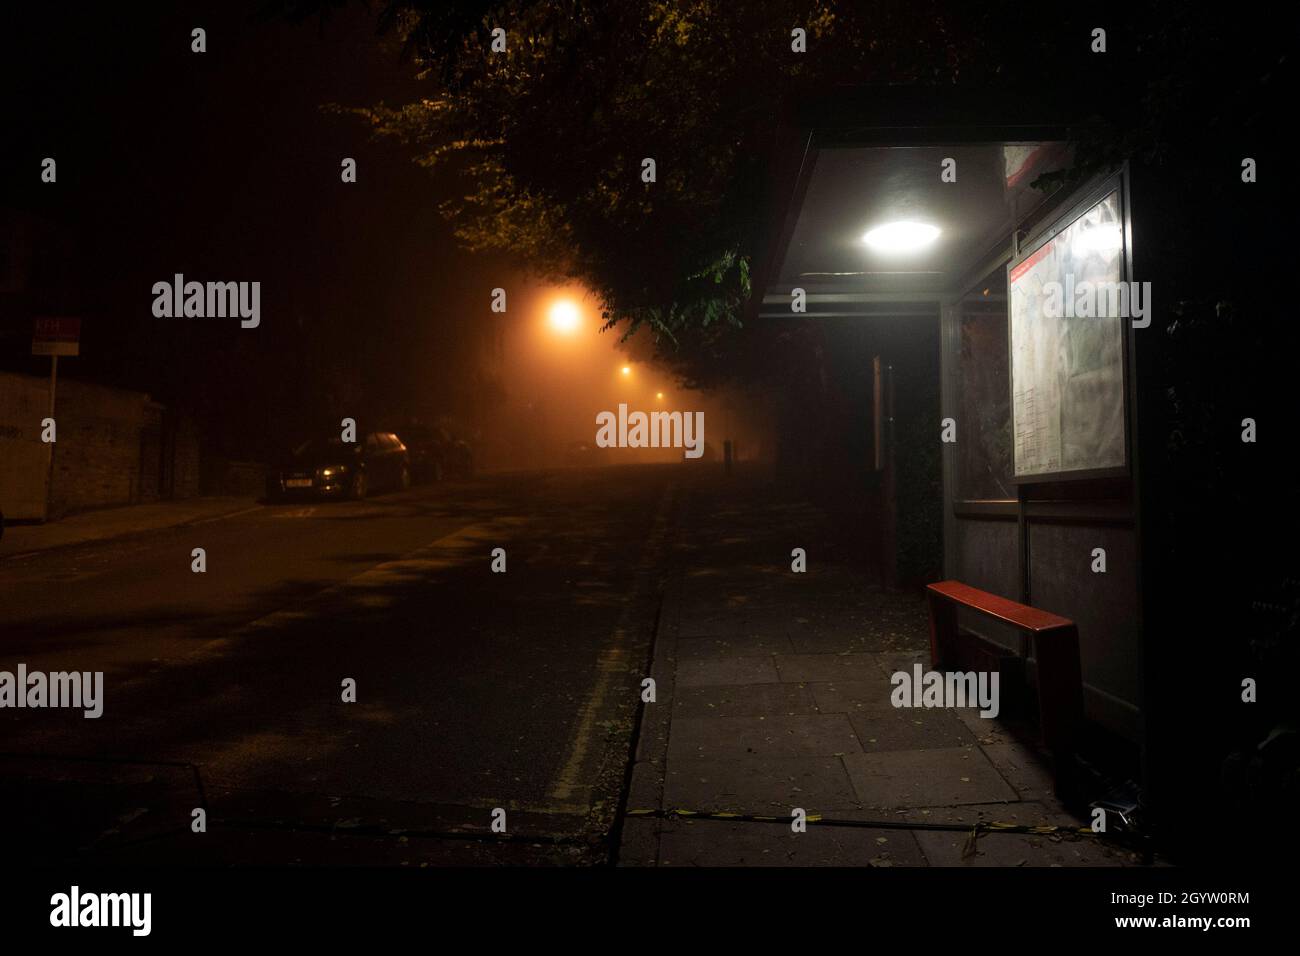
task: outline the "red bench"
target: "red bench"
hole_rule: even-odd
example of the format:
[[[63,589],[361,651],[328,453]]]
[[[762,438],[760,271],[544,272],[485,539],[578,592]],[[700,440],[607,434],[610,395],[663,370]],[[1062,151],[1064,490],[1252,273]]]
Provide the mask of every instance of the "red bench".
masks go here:
[[[965,608],[1012,626],[1031,637],[1037,662],[1037,691],[1042,744],[1052,753],[1058,794],[1068,789],[1072,778],[1073,758],[1083,718],[1081,671],[1077,627],[1073,621],[1040,609],[1018,603],[956,581],[945,581],[927,585],[931,630],[931,663],[936,669],[957,643],[957,608]]]

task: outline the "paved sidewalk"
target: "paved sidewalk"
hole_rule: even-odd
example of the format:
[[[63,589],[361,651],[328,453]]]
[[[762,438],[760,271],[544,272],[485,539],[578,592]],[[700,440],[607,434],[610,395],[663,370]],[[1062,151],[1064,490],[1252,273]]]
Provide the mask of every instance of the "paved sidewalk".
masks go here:
[[[23,524],[6,526],[0,545],[0,561],[53,548],[76,545],[224,517],[258,507],[257,500],[251,497],[219,497],[213,496],[126,506],[81,513],[43,524]]]
[[[923,596],[874,589],[838,551],[824,515],[809,506],[796,506],[756,476],[738,476],[729,482],[719,474],[701,478],[684,488],[671,580],[661,616],[653,668],[658,702],[646,704],[619,860],[625,865],[1060,866],[1131,865],[1135,855],[1090,836],[986,833],[970,844],[968,832],[808,825],[806,833],[794,833],[788,823],[642,818],[636,811],[677,810],[789,817],[795,806],[828,819],[933,823],[999,822],[1076,827],[1082,824],[1054,799],[1050,772],[994,720],[982,719],[976,710],[896,709],[890,704],[890,674],[919,662],[928,670],[928,624]],[[791,572],[791,549],[807,549],[808,571]]]

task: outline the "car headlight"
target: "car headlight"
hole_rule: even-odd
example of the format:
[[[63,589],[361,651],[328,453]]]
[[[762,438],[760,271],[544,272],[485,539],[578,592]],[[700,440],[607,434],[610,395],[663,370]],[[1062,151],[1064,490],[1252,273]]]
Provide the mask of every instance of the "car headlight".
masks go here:
[[[348,470],[346,465],[339,465],[322,468],[321,475],[324,478],[329,478],[345,474]]]

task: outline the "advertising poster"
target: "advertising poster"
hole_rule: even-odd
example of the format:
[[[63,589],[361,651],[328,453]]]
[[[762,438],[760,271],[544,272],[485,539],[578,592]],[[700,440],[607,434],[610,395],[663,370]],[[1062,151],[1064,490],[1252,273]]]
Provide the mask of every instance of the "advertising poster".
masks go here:
[[[1075,290],[1120,285],[1122,278],[1123,237],[1118,189],[1106,196],[1008,272],[1014,476],[1020,478],[1124,468],[1127,464],[1124,401],[1123,318],[1116,314],[1074,315]]]

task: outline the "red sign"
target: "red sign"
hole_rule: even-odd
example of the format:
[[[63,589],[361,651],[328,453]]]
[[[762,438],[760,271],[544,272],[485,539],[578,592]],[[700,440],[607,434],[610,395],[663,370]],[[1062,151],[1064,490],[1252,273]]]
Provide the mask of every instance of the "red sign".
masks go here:
[[[60,355],[75,356],[79,355],[79,342],[81,323],[81,318],[37,318],[35,322],[32,346],[32,355]]]

